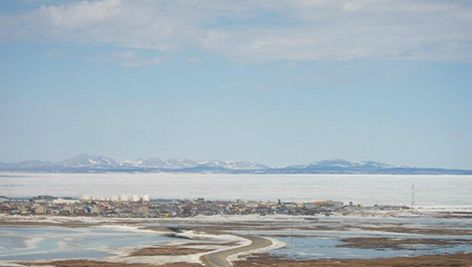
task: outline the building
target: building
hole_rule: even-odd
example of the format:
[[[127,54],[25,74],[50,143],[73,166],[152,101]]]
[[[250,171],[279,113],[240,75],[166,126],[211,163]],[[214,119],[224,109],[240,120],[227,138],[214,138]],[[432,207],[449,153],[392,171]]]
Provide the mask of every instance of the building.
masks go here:
[[[47,213],[47,209],[45,205],[35,205],[34,208],[34,214],[39,215],[43,215]]]

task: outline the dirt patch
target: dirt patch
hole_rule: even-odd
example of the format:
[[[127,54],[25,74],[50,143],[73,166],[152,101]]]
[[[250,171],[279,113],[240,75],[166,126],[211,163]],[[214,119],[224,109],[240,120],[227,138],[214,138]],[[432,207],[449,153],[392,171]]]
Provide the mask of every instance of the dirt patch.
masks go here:
[[[296,260],[276,258],[270,256],[266,254],[260,254],[243,261],[238,261],[234,263],[235,267],[299,267],[329,267],[333,266],[358,267],[370,266],[383,267],[389,266],[402,267],[408,267],[412,266],[419,267],[433,266],[454,267],[464,266],[469,267],[472,263],[472,254],[462,254],[458,254],[425,256],[405,257],[374,259],[360,259],[338,260],[334,259],[324,260]]]
[[[469,240],[457,239],[446,240],[442,239],[406,239],[378,238],[361,238],[346,238],[341,240],[343,243],[337,246],[340,247],[361,248],[366,249],[407,249],[411,246],[418,245],[434,245],[443,246],[464,244],[468,244],[472,241]],[[414,246],[410,248],[415,249]]]
[[[194,254],[208,252],[212,250],[203,249],[189,248],[188,248],[177,246],[164,246],[160,247],[148,247],[137,250],[133,252],[129,255],[129,257],[138,256],[158,256],[165,255],[169,256],[184,255]]]
[[[472,212],[468,212],[466,211],[462,212],[458,211],[453,211],[455,212],[438,212],[440,213],[435,216],[442,218],[454,218],[465,219],[472,218]]]
[[[98,223],[96,224],[92,224],[88,223],[71,221],[66,223],[60,222],[54,223],[56,222],[49,222],[43,221],[45,222],[37,221],[23,221],[19,220],[17,221],[0,221],[0,226],[35,226],[33,227],[40,226],[46,226],[65,227],[74,228],[87,227],[99,225]]]
[[[53,222],[45,220],[50,217],[39,217],[34,220],[25,220],[13,218],[4,219],[0,219],[0,226],[51,226],[73,228],[82,228],[95,226],[108,225],[127,225],[134,226],[138,224],[138,222],[128,221],[103,221],[89,222],[78,220],[72,220],[72,219],[63,221],[59,220]]]
[[[209,246],[207,245],[214,246],[234,246],[239,245],[239,242],[235,241],[230,242],[221,243],[213,242],[201,242],[189,243],[185,243],[180,245],[181,247],[190,246]]]
[[[120,263],[100,261],[86,260],[64,260],[62,261],[39,262],[29,263],[18,263],[27,266],[44,266],[67,267],[149,267],[153,266],[166,267],[203,267],[199,264],[185,263],[173,263],[161,265],[137,264]]]
[[[434,235],[472,235],[472,230],[460,229],[435,228],[420,228],[400,227],[396,227],[380,226],[376,227],[360,226],[353,225],[350,227],[358,229],[372,231],[380,231],[400,233],[411,233],[415,234]]]
[[[318,235],[300,234],[272,234],[268,235],[262,235],[260,236],[271,237],[275,237],[275,238],[279,237],[286,238],[308,238],[321,237]]]
[[[153,265],[143,264],[136,264],[118,263],[101,261],[85,260],[64,260],[62,261],[37,262],[27,263],[25,263],[21,262],[20,264],[27,266],[46,266],[67,267],[148,267]]]
[[[162,226],[146,226],[139,229],[147,230],[150,230],[158,232],[173,232],[173,231],[166,227]]]
[[[200,264],[193,263],[168,263],[170,264],[160,265],[157,266],[161,267],[204,267]]]

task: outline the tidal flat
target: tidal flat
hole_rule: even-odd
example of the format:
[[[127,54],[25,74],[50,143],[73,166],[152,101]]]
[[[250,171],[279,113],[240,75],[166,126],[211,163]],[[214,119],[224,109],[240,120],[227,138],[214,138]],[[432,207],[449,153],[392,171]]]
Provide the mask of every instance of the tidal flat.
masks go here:
[[[62,217],[46,216],[40,217],[4,216],[0,217],[0,266],[170,266],[240,266],[363,266],[367,265],[390,266],[408,266],[414,263],[426,265],[438,262],[443,266],[465,266],[472,264],[472,222],[467,217],[459,216],[445,217],[438,213],[416,213],[379,214],[354,214],[347,216],[336,214],[329,216],[200,216],[188,218],[148,219],[125,219],[78,217]]]

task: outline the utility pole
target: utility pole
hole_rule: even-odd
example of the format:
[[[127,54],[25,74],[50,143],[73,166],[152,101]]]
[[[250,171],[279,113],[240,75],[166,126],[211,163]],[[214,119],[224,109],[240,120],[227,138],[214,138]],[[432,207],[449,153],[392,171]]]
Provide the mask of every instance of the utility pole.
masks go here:
[[[415,204],[415,189],[414,184],[412,184],[411,191],[411,206],[413,207]]]

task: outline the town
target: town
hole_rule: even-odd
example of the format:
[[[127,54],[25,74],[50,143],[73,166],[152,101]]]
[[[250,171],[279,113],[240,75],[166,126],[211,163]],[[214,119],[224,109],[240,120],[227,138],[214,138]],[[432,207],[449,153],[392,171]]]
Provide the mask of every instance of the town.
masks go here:
[[[345,206],[343,202],[329,200],[305,202],[257,201],[246,201],[240,200],[232,201],[196,199],[190,200],[166,199],[152,199],[148,196],[126,196],[106,198],[94,198],[86,195],[80,198],[58,197],[42,195],[31,198],[11,198],[0,196],[0,213],[12,215],[45,215],[68,216],[92,216],[126,218],[156,218],[189,217],[200,215],[243,215],[256,214],[261,216],[278,214],[289,215],[313,215],[320,214],[328,216],[335,212],[345,214],[363,209],[376,209],[387,210],[410,209],[406,206],[384,206],[364,207],[359,204],[355,205],[351,202]]]

